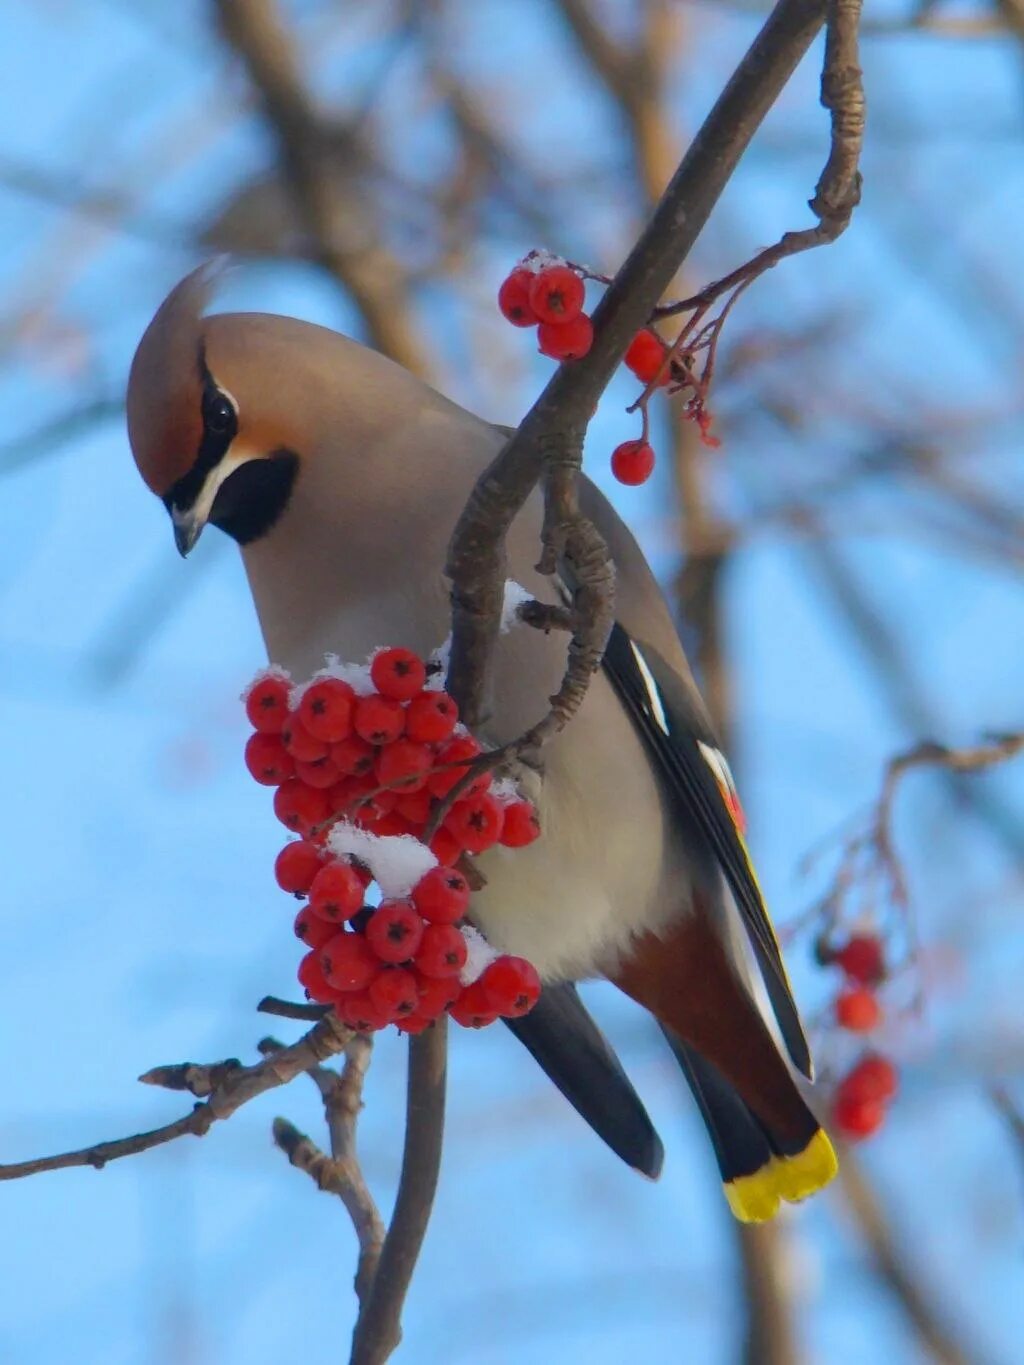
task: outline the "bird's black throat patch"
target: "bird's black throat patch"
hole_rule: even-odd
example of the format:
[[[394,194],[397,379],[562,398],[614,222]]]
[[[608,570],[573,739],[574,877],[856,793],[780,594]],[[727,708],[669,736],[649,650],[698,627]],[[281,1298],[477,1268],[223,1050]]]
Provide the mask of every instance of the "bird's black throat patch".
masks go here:
[[[284,511],[290,498],[298,471],[299,459],[295,453],[286,449],[277,449],[265,458],[252,459],[239,466],[222,484],[214,501],[209,521],[230,536],[241,546],[257,540],[270,530]]]

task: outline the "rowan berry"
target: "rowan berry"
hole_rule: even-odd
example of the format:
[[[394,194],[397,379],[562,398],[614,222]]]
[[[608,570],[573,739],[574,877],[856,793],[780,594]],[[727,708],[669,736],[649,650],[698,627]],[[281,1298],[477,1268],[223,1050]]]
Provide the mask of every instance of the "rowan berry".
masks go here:
[[[836,1099],[833,1106],[833,1118],[837,1129],[847,1138],[860,1139],[870,1136],[880,1128],[885,1119],[885,1109],[882,1101],[857,1099],[843,1096]]]
[[[316,680],[304,691],[299,707],[299,716],[308,733],[324,742],[335,743],[344,739],[350,734],[352,713],[355,701],[355,693],[352,687],[341,679],[328,677]]]
[[[503,1017],[521,1017],[533,1008],[540,996],[542,987],[539,975],[531,963],[523,958],[505,954],[490,963],[478,980],[491,1007]]]
[[[311,949],[318,949],[337,933],[337,926],[315,916],[307,905],[299,910],[294,922],[294,931],[297,937]]]
[[[269,734],[279,734],[284,727],[288,715],[289,683],[285,678],[274,674],[268,674],[256,681],[248,691],[245,698],[245,707],[249,721],[258,732]]]
[[[281,889],[295,894],[304,895],[308,893],[312,881],[323,865],[322,855],[317,846],[309,841],[301,839],[286,844],[277,855],[274,868],[276,880]]]
[[[348,919],[362,907],[365,887],[361,878],[349,863],[338,861],[327,863],[316,875],[309,888],[309,905],[312,912],[320,918],[338,923]]]
[[[884,950],[881,940],[874,934],[862,934],[853,936],[832,954],[832,960],[852,979],[867,985],[877,984],[884,978],[885,972]]]
[[[898,1087],[898,1077],[896,1069],[892,1062],[877,1053],[869,1053],[860,1059],[838,1085],[837,1096],[861,1102],[868,1101],[888,1101],[895,1095]]]
[[[353,715],[353,727],[357,735],[373,745],[385,745],[395,740],[403,733],[405,722],[405,711],[397,700],[374,694],[357,699]]]
[[[350,1027],[361,1033],[367,1033],[382,1029],[390,1022],[388,1015],[374,1004],[366,990],[344,993],[334,1000],[334,1008],[339,1017]]]
[[[411,900],[417,912],[428,922],[440,924],[453,924],[464,916],[470,897],[470,889],[465,877],[451,868],[442,866],[430,869],[412,889]]]
[[[593,339],[593,328],[590,318],[582,313],[570,321],[557,323],[542,322],[538,329],[538,346],[541,353],[558,361],[579,360],[590,351]]]
[[[256,731],[247,740],[244,752],[244,761],[251,776],[261,785],[278,786],[295,776],[296,768],[295,760],[287,751],[279,735]]]
[[[481,746],[469,734],[453,738],[437,752],[435,759],[435,770],[428,779],[428,788],[434,796],[444,797],[451,789],[466,773],[468,762],[481,753]]]
[[[432,1019],[438,1017],[461,994],[463,989],[456,974],[443,977],[427,976],[417,964],[415,970],[419,995],[417,1010],[420,1015]]]
[[[294,758],[306,762],[313,762],[328,755],[329,747],[326,742],[315,737],[307,729],[299,717],[293,714],[289,716],[282,732],[282,737],[285,747]]]
[[[319,789],[327,789],[337,784],[341,775],[332,759],[328,756],[311,762],[295,760],[295,775],[308,786]]]
[[[379,693],[390,700],[405,702],[411,700],[422,689],[426,679],[425,664],[416,654],[407,649],[396,647],[378,651],[371,660],[370,671],[371,680]]]
[[[410,960],[419,950],[424,934],[424,921],[408,901],[386,900],[381,903],[368,923],[365,930],[366,940],[381,961],[388,963],[401,963]]]
[[[618,481],[628,486],[637,486],[645,482],[653,471],[655,463],[655,455],[651,446],[643,440],[633,440],[622,443],[613,450],[611,458],[611,469],[614,476]]]
[[[462,853],[462,847],[446,828],[442,825],[430,840],[428,846],[441,865],[446,868],[451,868],[459,859]]]
[[[351,735],[330,747],[330,758],[342,775],[349,776],[358,776],[372,773],[375,757],[375,751],[372,744],[357,735]]]
[[[649,329],[644,329],[636,334],[625,353],[624,362],[634,375],[646,385],[651,383],[660,372],[665,361],[667,348],[658,336]],[[659,386],[667,384],[670,379],[669,367],[665,366],[664,372],[659,380]]]
[[[426,784],[427,776],[433,761],[433,752],[427,745],[407,738],[399,738],[379,751],[376,761],[376,775],[379,783],[384,786],[396,788],[401,792],[419,792]]]
[[[325,978],[335,992],[361,991],[367,989],[381,967],[380,961],[361,935],[344,931],[335,934],[319,951],[320,962]]]
[[[392,1020],[411,1015],[417,1008],[419,996],[415,974],[406,969],[398,966],[381,969],[368,986],[368,993],[371,1001]]]
[[[533,276],[529,291],[529,303],[534,314],[541,323],[556,324],[568,324],[581,315],[585,299],[585,285],[583,280],[571,267],[561,264],[551,264]]]
[[[882,1010],[877,998],[871,990],[863,987],[856,987],[842,992],[836,999],[835,1008],[836,1019],[840,1026],[852,1032],[869,1032],[878,1026],[882,1018]]]
[[[305,836],[309,836],[319,826],[329,819],[333,809],[324,791],[311,788],[296,779],[290,779],[279,787],[275,794],[273,804],[275,815],[288,828]]]
[[[305,989],[307,996],[320,1003],[325,1004],[331,1003],[334,993],[326,978],[320,959],[319,950],[313,949],[301,959],[297,969],[298,980]]]
[[[516,327],[527,327],[535,325],[539,320],[533,311],[529,297],[534,277],[532,272],[518,266],[505,279],[499,289],[498,296],[498,305],[503,316]]]
[[[493,1009],[479,980],[464,989],[460,995],[449,1007],[449,1013],[456,1022],[465,1027],[481,1028],[490,1025],[498,1018],[498,1012]]]
[[[414,826],[421,829],[425,826],[430,816],[432,805],[432,799],[429,791],[425,786],[421,789],[410,793],[403,791],[399,794],[394,809]]]
[[[454,924],[446,923],[427,924],[422,933],[418,950],[415,955],[415,966],[426,978],[441,978],[457,976],[465,965],[468,954],[466,940]]]
[[[501,836],[504,818],[504,808],[489,792],[458,799],[442,823],[467,852],[480,854],[495,844]]]
[[[532,803],[523,798],[504,805],[504,820],[500,837],[500,843],[505,846],[514,848],[528,845],[538,838],[541,831],[537,812]]]
[[[406,714],[406,735],[411,739],[426,743],[439,743],[449,739],[458,720],[458,709],[456,703],[445,691],[422,691],[409,702]]]

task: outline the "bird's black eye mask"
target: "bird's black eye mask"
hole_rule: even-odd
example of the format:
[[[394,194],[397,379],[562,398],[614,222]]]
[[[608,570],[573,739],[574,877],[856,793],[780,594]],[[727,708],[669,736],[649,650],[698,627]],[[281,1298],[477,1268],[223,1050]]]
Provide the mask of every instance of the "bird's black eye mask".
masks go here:
[[[264,457],[248,460],[233,471],[219,488],[208,520],[243,546],[269,532],[287,506],[299,467],[298,455],[281,447]],[[208,476],[225,456],[238,431],[238,415],[233,402],[217,385],[206,363],[205,350],[201,345],[198,360],[202,388],[201,409],[203,432],[195,462],[187,474],[175,483],[163,499],[168,510],[188,511],[198,498]]]
[[[189,471],[170,488],[162,500],[170,513],[172,506],[182,512],[188,511],[195,503],[209,474],[225,455],[238,430],[238,418],[234,405],[225,393],[218,388],[206,364],[205,348],[200,344],[198,359],[200,379],[202,384],[201,413],[203,431],[195,461]]]

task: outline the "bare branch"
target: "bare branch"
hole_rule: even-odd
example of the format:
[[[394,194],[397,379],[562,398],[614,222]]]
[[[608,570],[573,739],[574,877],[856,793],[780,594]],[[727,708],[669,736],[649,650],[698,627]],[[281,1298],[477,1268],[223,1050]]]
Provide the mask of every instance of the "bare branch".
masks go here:
[[[514,435],[476,485],[453,535],[447,568],[453,587],[453,641],[450,675],[458,689],[460,710],[472,728],[488,714],[493,650],[502,603],[508,526],[546,470],[561,469],[557,491],[562,500],[557,516],[544,519],[549,529],[572,520],[594,579],[611,583],[607,565],[599,563],[595,542],[580,522],[568,484],[579,469],[585,425],[630,339],[644,323],[687,254],[756,129],[820,27],[825,12],[821,0],[780,0],[693,142],[642,235],[595,311],[595,340],[584,359],[560,367]],[[598,618],[583,623],[590,631],[573,638],[577,654],[570,653],[570,668],[591,657],[600,622],[611,620],[611,602],[600,601]],[[548,534],[546,564],[559,549],[556,536]],[[579,690],[567,673],[565,686],[570,697]]]
[[[203,1136],[217,1121],[229,1118],[238,1109],[262,1093],[290,1082],[294,1077],[343,1050],[353,1035],[331,1012],[296,1043],[268,1057],[253,1067],[242,1066],[233,1060],[206,1066],[188,1063],[155,1068],[140,1079],[148,1083],[210,1096],[185,1116],[161,1128],[45,1158],[0,1166],[0,1180],[18,1179],[45,1171],[81,1166],[101,1168],[110,1161],[130,1156],[188,1135]]]
[[[443,1016],[422,1034],[410,1038],[406,1130],[401,1177],[394,1209],[370,1295],[355,1329],[350,1365],[381,1365],[398,1345],[401,1337],[400,1314],[425,1234],[436,1189],[441,1158],[446,1082],[447,1019]]]
[[[367,1303],[385,1238],[384,1226],[356,1156],[356,1125],[362,1105],[362,1088],[372,1053],[372,1038],[355,1034],[345,1048],[346,1059],[342,1074],[323,1066],[311,1067],[309,1073],[323,1097],[331,1144],[330,1157],[285,1118],[277,1117],[273,1125],[273,1138],[292,1164],[310,1176],[321,1190],[336,1195],[342,1202],[352,1222],[359,1244],[355,1289],[361,1310]],[[281,1052],[283,1046],[274,1039],[263,1039],[259,1049],[266,1054]]]

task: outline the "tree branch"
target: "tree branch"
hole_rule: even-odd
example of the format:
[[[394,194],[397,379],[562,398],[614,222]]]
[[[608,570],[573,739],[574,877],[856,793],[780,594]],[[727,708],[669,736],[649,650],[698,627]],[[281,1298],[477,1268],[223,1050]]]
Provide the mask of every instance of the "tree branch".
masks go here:
[[[438,1180],[442,1146],[446,1081],[447,1019],[443,1016],[430,1028],[409,1040],[406,1132],[401,1175],[396,1202],[369,1296],[355,1329],[350,1365],[382,1365],[401,1340],[400,1315],[426,1230]]]
[[[700,130],[635,246],[594,312],[595,336],[591,351],[582,360],[561,366],[503,450],[479,480],[454,531],[446,570],[452,582],[453,636],[450,675],[458,683],[460,710],[471,729],[488,715],[493,653],[502,603],[508,527],[546,471],[559,468],[560,515],[544,518],[548,529],[571,521],[594,575],[610,579],[609,566],[573,505],[584,434],[590,415],[632,336],[642,327],[691,248],[748,143],[820,27],[824,17],[824,0],[780,0]],[[611,604],[602,602],[597,616],[584,622],[584,632],[574,639],[564,686],[568,697],[581,695],[579,673],[592,656],[598,630],[611,620]],[[559,550],[568,553],[576,547],[547,534],[542,563],[548,569]]]
[[[262,1093],[290,1082],[295,1076],[344,1050],[353,1033],[331,1012],[296,1043],[269,1056],[259,1064],[246,1068],[233,1059],[210,1065],[187,1063],[155,1068],[138,1078],[145,1083],[208,1096],[204,1103],[197,1104],[190,1113],[164,1127],[53,1156],[0,1166],[0,1181],[18,1179],[41,1172],[83,1166],[100,1169],[110,1161],[134,1155],[186,1135],[203,1136],[217,1121],[229,1118],[238,1109]]]

